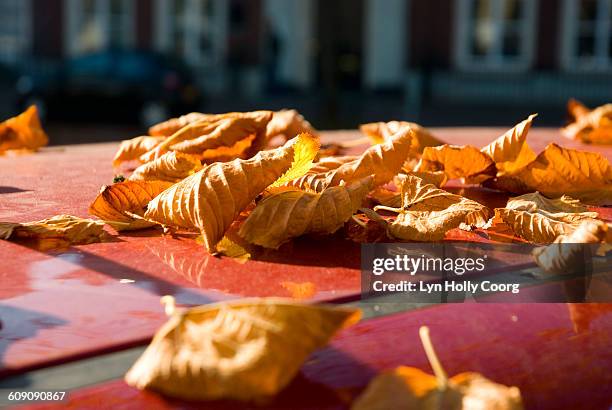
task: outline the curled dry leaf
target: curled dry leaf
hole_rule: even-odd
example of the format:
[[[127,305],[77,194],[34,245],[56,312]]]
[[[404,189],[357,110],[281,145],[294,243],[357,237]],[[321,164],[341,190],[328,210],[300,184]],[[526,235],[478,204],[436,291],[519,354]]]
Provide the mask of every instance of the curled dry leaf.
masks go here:
[[[103,228],[105,223],[99,221],[88,219],[84,219],[69,215],[59,215],[39,221],[23,223],[14,223],[0,222],[0,239],[10,240],[11,239],[16,240],[20,239],[27,240],[57,240],[71,244],[86,244],[100,241],[104,234]]]
[[[558,197],[566,194],[587,203],[600,204],[612,204],[612,169],[607,159],[602,154],[564,148],[552,143],[529,164],[511,175],[502,176],[493,181],[489,186],[506,191],[519,194],[536,191],[540,192],[548,197]]]
[[[317,135],[317,131],[312,126],[299,112],[293,109],[284,109],[279,111],[274,112],[271,120],[267,125],[266,136],[268,141],[277,136],[282,135],[287,140],[301,133],[307,133],[313,135]]]
[[[561,134],[568,138],[581,141],[586,143],[601,144],[612,144],[612,104],[606,104],[591,110],[575,100],[568,101],[568,110],[574,121],[561,130]]]
[[[169,137],[182,128],[187,125],[196,122],[203,120],[212,116],[211,114],[206,114],[197,112],[193,112],[181,116],[176,118],[172,118],[157,124],[156,124],[149,128],[149,135],[154,136],[158,136]]]
[[[466,183],[480,183],[495,176],[496,172],[495,164],[493,160],[490,156],[471,146],[455,146],[446,144],[438,147],[429,147],[425,148],[420,162],[414,170],[418,172],[429,171],[444,171],[450,180],[460,178]]]
[[[166,189],[173,185],[172,183],[164,181],[124,181],[108,186],[104,186],[89,208],[89,213],[98,217],[117,230],[132,230],[146,228],[156,224],[139,218],[144,212],[145,208],[150,201]]]
[[[526,119],[480,150],[494,160],[499,174],[511,173],[525,166],[536,158],[536,155],[526,143],[526,138],[533,121],[537,114],[532,114]]]
[[[353,155],[348,155],[346,156],[334,156],[321,158],[318,162],[314,163],[310,169],[309,169],[308,173],[313,174],[324,173],[336,169],[345,164],[353,161],[360,157]]]
[[[383,143],[399,132],[402,128],[411,128],[414,134],[414,138],[412,141],[411,151],[414,153],[422,153],[425,148],[445,144],[430,133],[427,129],[413,122],[397,121],[391,121],[389,122],[379,122],[363,124],[360,127],[361,132],[370,138],[373,144],[378,144]]]
[[[464,225],[482,227],[486,224],[490,214],[489,209],[477,202],[443,190],[430,184],[426,184],[418,177],[409,175],[402,177],[401,190],[401,208],[376,207],[375,210],[383,209],[398,212],[397,218],[386,227],[390,236],[398,239],[420,241],[437,241],[443,239],[447,231]],[[375,213],[370,215],[375,217]]]
[[[153,149],[166,138],[162,136],[141,136],[122,141],[119,146],[118,150],[113,160],[113,166],[117,167],[122,163],[127,161],[138,160],[140,156]]]
[[[125,377],[128,384],[141,389],[146,388],[155,390],[167,395],[192,400],[234,399],[246,401],[265,399],[278,393],[292,380],[307,357],[316,349],[326,345],[335,332],[358,321],[360,317],[360,310],[324,305],[308,305],[294,302],[288,299],[264,298],[207,305],[176,312],[171,317],[168,322],[159,329],[148,348],[127,373]]]
[[[245,113],[231,113],[224,115],[215,115],[207,117],[199,121],[188,124],[166,139],[151,151],[142,155],[140,159],[147,162],[159,157],[169,151],[174,151],[201,156],[208,150],[217,149],[221,147],[231,147],[250,136],[252,140],[249,149],[253,153],[259,151],[265,143],[266,126],[272,117],[272,111],[257,111]]]
[[[520,390],[516,387],[509,387],[494,382],[475,372],[464,372],[449,378],[440,363],[429,338],[429,333],[427,328],[423,326],[420,330],[420,334],[427,356],[434,371],[435,376],[428,374],[417,368],[402,366],[382,373],[373,379],[362,394],[356,399],[351,408],[353,410],[400,410],[411,409],[434,410],[442,409],[451,410],[479,410],[483,409],[498,410],[519,410],[523,408]]]
[[[142,165],[135,169],[129,179],[135,181],[160,181],[177,182],[196,172],[202,168],[200,160],[196,157],[178,152],[168,152],[157,159]]]
[[[414,171],[410,172],[403,172],[406,174],[414,176],[422,179],[424,183],[431,184],[439,188],[445,185],[448,180],[448,177],[444,171],[425,171],[419,172]],[[398,186],[401,185],[401,181],[394,181]]]
[[[47,135],[42,128],[36,106],[32,105],[24,112],[1,123],[0,124],[0,154],[8,150],[36,150],[41,147],[47,145],[49,140]]]
[[[414,137],[412,131],[408,128],[403,128],[386,142],[371,147],[355,160],[344,163],[336,168],[322,173],[308,173],[303,176],[292,181],[288,184],[303,189],[308,189],[321,193],[325,188],[339,185],[341,181],[349,183],[374,174],[373,187],[379,186],[391,180],[400,170],[410,151],[411,144]]]
[[[337,232],[361,205],[370,188],[374,177],[370,176],[354,182],[347,186],[343,185],[326,188],[321,193],[307,192],[296,189],[292,189],[273,194],[262,200],[252,212],[240,228],[239,235],[249,242],[268,248],[276,249],[281,245],[292,238],[311,233],[316,234],[329,234]]]
[[[587,212],[586,207],[578,201],[566,196],[551,200],[536,192],[509,199],[506,208],[495,208],[495,216],[511,227],[516,235],[528,241],[535,243],[551,243],[560,235],[566,235],[571,233],[584,221],[594,221],[598,216],[596,212]]]
[[[581,223],[573,232],[568,235],[560,235],[551,245],[534,249],[532,253],[537,264],[547,273],[563,275],[564,274],[570,274],[583,271],[589,259],[593,258],[592,244],[605,242],[609,231],[612,229],[609,225],[602,221],[594,220],[586,220]]]
[[[248,160],[237,159],[227,163],[214,163],[176,184],[164,192],[149,203],[145,218],[164,225],[193,230],[200,230],[207,250],[212,253],[226,231],[239,214],[244,209],[261,193],[291,168],[292,163],[300,164],[307,163],[313,159],[319,144],[318,139],[307,134],[301,134],[281,147],[273,150],[259,152],[256,156]]]

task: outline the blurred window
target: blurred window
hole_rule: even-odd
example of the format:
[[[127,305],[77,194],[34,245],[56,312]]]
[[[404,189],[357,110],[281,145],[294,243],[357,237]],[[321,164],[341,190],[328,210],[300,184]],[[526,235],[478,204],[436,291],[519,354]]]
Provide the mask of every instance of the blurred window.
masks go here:
[[[22,0],[0,0],[0,61],[8,63],[16,63],[19,59],[27,50],[29,46],[31,25],[30,24],[30,2]]]
[[[456,0],[456,9],[455,28],[456,32],[455,55],[456,64],[461,69],[469,71],[521,71],[529,69],[532,61],[535,38],[535,17],[537,0]]]
[[[612,71],[612,0],[564,0],[564,21],[562,57],[562,63],[565,69],[572,71]]]
[[[70,54],[74,55],[86,53],[108,48],[118,48],[123,49],[132,47],[134,43],[134,1],[130,0],[65,0],[67,21],[66,46]]]
[[[182,59],[192,66],[203,67],[219,65],[223,60],[225,56],[227,37],[228,13],[228,1],[224,0],[156,0],[156,41],[159,49],[163,52],[173,54]]]

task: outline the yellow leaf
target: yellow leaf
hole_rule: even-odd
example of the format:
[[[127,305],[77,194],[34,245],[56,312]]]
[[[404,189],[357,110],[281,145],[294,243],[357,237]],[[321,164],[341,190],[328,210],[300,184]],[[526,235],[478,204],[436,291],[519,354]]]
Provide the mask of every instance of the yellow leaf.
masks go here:
[[[594,220],[585,220],[572,232],[568,235],[561,235],[556,238],[553,244],[545,247],[541,247],[534,249],[532,253],[537,264],[547,273],[563,275],[564,274],[570,274],[583,270],[588,260],[586,259],[592,256],[585,245],[604,242],[608,232],[611,229],[609,225],[602,221]]]
[[[523,167],[535,159],[536,155],[529,147],[525,141],[533,120],[538,114],[532,114],[526,119],[480,150],[490,156],[494,161],[499,173],[511,173]]]
[[[146,228],[156,224],[135,217],[143,214],[145,208],[150,201],[166,189],[170,187],[173,183],[162,181],[125,181],[108,186],[104,186],[89,208],[89,213],[98,217],[103,220],[117,230],[130,230]]]
[[[254,154],[265,145],[265,137],[266,127],[272,116],[272,111],[257,111],[245,113],[232,113],[225,115],[211,116],[197,122],[188,124],[166,139],[153,150],[142,155],[140,159],[147,162],[159,157],[168,151],[177,151],[189,154],[203,156],[206,150],[215,149],[222,147],[230,147],[250,136],[255,136],[250,149]]]
[[[597,216],[597,212],[586,212],[586,208],[576,200],[565,196],[554,200],[547,199],[537,192],[510,199],[507,204],[506,208],[495,208],[495,216],[512,228],[516,235],[528,241],[536,243],[551,243],[560,235],[570,234],[585,220],[594,220]]]
[[[370,190],[373,178],[370,176],[357,181],[347,186],[338,186],[327,188],[320,193],[305,192],[300,190],[289,190],[273,194],[262,200],[250,214],[240,228],[239,235],[249,242],[268,248],[276,249],[281,245],[292,238],[310,233],[319,234],[330,234],[336,232],[353,214],[360,207],[363,200]]]
[[[402,178],[401,191],[401,209],[395,209],[384,207],[376,207],[375,210],[385,209],[398,212],[397,218],[388,225],[388,232],[390,236],[404,240],[423,241],[437,241],[443,239],[447,231],[464,225],[482,227],[487,223],[490,213],[489,209],[475,201],[445,191],[430,184],[426,184],[418,177],[407,175]]]
[[[103,231],[104,223],[102,222],[89,219],[84,219],[69,215],[59,215],[39,221],[23,223],[14,223],[0,222],[0,239],[11,239],[15,240],[19,239],[30,240],[59,240],[64,241],[69,244],[86,244],[100,241],[104,233]]]
[[[263,191],[289,169],[294,160],[297,152],[306,152],[303,146],[313,147],[315,137],[304,134],[291,140],[282,147],[272,150],[259,152],[256,156],[248,160],[237,159],[227,163],[214,163],[174,185],[149,203],[145,218],[161,224],[187,229],[196,229],[201,231],[206,249],[213,253],[216,245],[239,214],[243,210]]]
[[[217,252],[225,256],[232,258],[241,263],[245,263],[247,261],[251,258],[251,254],[243,247],[231,239],[226,235],[217,243],[216,248]]]
[[[497,410],[519,410],[523,409],[520,391],[517,387],[508,387],[494,382],[475,372],[464,372],[449,378],[442,367],[430,341],[427,327],[423,326],[420,330],[421,339],[431,365],[435,373],[435,377],[417,368],[402,366],[382,373],[373,379],[362,394],[354,402],[350,410],[404,410],[408,409],[431,410],[474,410],[478,409]]]
[[[538,191],[548,197],[558,197],[565,194],[587,203],[602,204],[612,203],[612,169],[607,159],[602,154],[563,148],[555,144],[549,144],[544,151],[539,154],[536,159],[525,167],[511,175],[499,177],[492,186],[496,188],[519,194],[529,192]]]
[[[313,351],[326,345],[331,337],[341,328],[354,324],[360,317],[360,310],[322,305],[308,305],[294,302],[288,299],[264,298],[227,302],[197,307],[174,313],[166,324],[157,332],[148,348],[127,373],[125,379],[129,385],[142,389],[151,389],[173,397],[192,400],[234,399],[246,401],[262,400],[276,394],[289,384],[307,358]]]
[[[322,192],[325,188],[339,185],[341,181],[349,183],[374,174],[374,187],[384,184],[393,178],[401,169],[402,165],[410,153],[410,147],[414,137],[411,130],[407,128],[403,128],[395,135],[384,143],[370,147],[361,156],[354,160],[343,164],[336,168],[326,172],[314,174],[309,173],[290,182],[290,185],[304,189],[310,189],[317,192]]]
[[[256,136],[252,135],[237,142],[233,145],[228,147],[223,146],[213,149],[206,150],[201,156],[202,162],[209,164],[215,162],[226,162],[238,158],[245,159],[246,154],[249,150]]]
[[[480,183],[495,176],[496,172],[495,164],[490,156],[471,146],[463,146],[443,145],[436,147],[427,147],[424,151],[420,162],[414,170],[418,172],[429,171],[443,171],[447,174],[449,179],[455,179],[459,178],[463,179],[465,183]]]
[[[284,136],[285,140],[292,138],[297,135],[302,133],[306,133],[317,136],[317,132],[307,120],[297,111],[293,109],[286,109],[275,112],[267,126],[266,135],[268,141],[273,138],[280,135]]]
[[[178,152],[168,152],[157,159],[142,165],[135,169],[131,176],[127,179],[135,181],[160,181],[177,182],[194,173],[202,168],[200,160],[196,157]]]
[[[419,153],[422,153],[425,147],[436,146],[444,144],[444,143],[434,136],[430,131],[416,123],[401,121],[391,121],[389,122],[379,122],[364,124],[360,126],[361,132],[370,138],[373,144],[380,144],[389,139],[403,128],[410,128],[414,134],[414,138],[412,142],[411,151]]]
[[[165,139],[165,137],[153,136],[140,136],[131,139],[122,141],[119,146],[118,150],[113,160],[113,166],[118,167],[122,162],[134,160],[139,160],[139,157],[145,153],[155,148],[159,143]]]
[[[309,134],[301,134],[297,137],[303,138],[304,143],[295,146],[294,157],[290,168],[270,186],[272,188],[281,186],[293,180],[302,176],[309,171],[320,147],[320,142],[317,138]]]
[[[8,119],[0,124],[0,154],[7,150],[36,150],[41,147],[47,145],[49,140],[47,135],[42,128],[36,106],[32,105],[25,111],[17,116]]]
[[[561,130],[561,134],[566,137],[572,139],[579,140],[586,143],[601,144],[612,144],[612,104],[606,104],[591,110],[573,99],[568,104],[568,110],[571,116],[575,117],[575,122],[569,124]]]

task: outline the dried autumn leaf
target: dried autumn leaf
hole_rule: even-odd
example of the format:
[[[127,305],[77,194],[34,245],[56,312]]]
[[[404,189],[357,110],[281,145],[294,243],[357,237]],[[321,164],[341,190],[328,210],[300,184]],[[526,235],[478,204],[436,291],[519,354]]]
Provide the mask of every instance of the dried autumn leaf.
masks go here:
[[[447,231],[464,225],[482,227],[486,224],[490,214],[489,209],[477,202],[438,188],[431,184],[426,184],[418,177],[408,175],[402,177],[401,192],[401,208],[375,207],[374,210],[389,210],[398,213],[397,218],[387,226],[388,232],[391,237],[405,240],[424,241],[437,241],[443,239]],[[370,215],[375,217],[375,213]]]
[[[239,214],[244,209],[262,192],[271,184],[288,171],[293,163],[304,163],[312,160],[316,154],[316,150],[319,144],[318,139],[307,134],[301,134],[281,147],[273,150],[259,152],[256,156],[248,160],[237,159],[226,163],[214,163],[176,184],[164,192],[149,203],[145,218],[161,224],[187,229],[197,229],[201,231],[206,249],[213,253],[216,245]]]
[[[268,124],[267,124],[266,137],[268,141],[277,136],[282,135],[287,140],[301,133],[307,133],[313,135],[317,135],[317,131],[312,126],[299,112],[293,109],[285,109],[274,112],[272,118]]]
[[[162,136],[141,136],[122,141],[119,146],[118,150],[113,160],[113,166],[115,167],[119,166],[122,162],[134,160],[138,160],[140,156],[156,147],[159,143],[166,138]]]
[[[568,138],[581,141],[586,143],[601,144],[612,144],[612,104],[606,104],[591,110],[574,100],[570,100],[568,104],[568,110],[571,116],[575,117],[575,121],[561,130],[561,134]]]
[[[312,167],[309,169],[308,173],[315,174],[320,173],[324,173],[336,169],[345,164],[353,161],[360,157],[353,155],[349,155],[345,156],[334,156],[321,158],[318,162],[314,163]]]
[[[166,324],[159,329],[148,348],[127,373],[125,379],[129,385],[142,389],[146,388],[158,391],[169,396],[192,400],[234,399],[248,401],[263,399],[275,395],[292,380],[307,357],[316,349],[326,345],[335,332],[358,321],[360,317],[360,310],[333,306],[300,304],[287,299],[261,298],[201,306],[174,313]]]
[[[440,409],[451,410],[519,410],[523,408],[520,390],[516,387],[509,387],[494,382],[475,372],[469,372],[461,373],[449,378],[440,363],[431,343],[427,327],[423,326],[420,330],[421,339],[431,365],[434,371],[435,376],[426,373],[417,368],[402,366],[382,373],[373,379],[362,394],[354,402],[350,410],[403,410],[407,409],[436,410]]]
[[[405,128],[409,128],[413,130],[414,135],[413,144],[411,148],[412,152],[422,153],[425,147],[431,147],[445,144],[430,133],[427,129],[413,122],[397,121],[391,121],[389,122],[379,122],[363,124],[360,127],[361,132],[370,138],[374,144],[379,144],[386,141],[402,129]]]
[[[536,154],[530,149],[526,142],[526,138],[533,120],[538,114],[532,114],[526,119],[480,150],[494,160],[499,173],[511,173],[525,166],[536,158]]]
[[[410,147],[414,137],[412,131],[408,128],[404,128],[384,143],[370,147],[363,154],[353,161],[347,162],[332,170],[321,173],[309,173],[290,182],[290,185],[304,189],[309,189],[321,193],[325,188],[339,185],[341,181],[349,183],[374,174],[373,187],[379,186],[389,181],[400,171],[403,164],[410,152]]]
[[[150,127],[148,131],[150,136],[159,136],[168,137],[172,135],[179,130],[185,126],[192,123],[197,122],[210,117],[212,115],[196,112],[192,112],[179,117],[170,119],[154,125]]]
[[[239,244],[235,242],[226,235],[217,243],[216,247],[216,251],[221,254],[228,257],[232,258],[241,263],[245,263],[247,261],[251,258],[251,254],[244,247]]]
[[[35,150],[48,144],[48,137],[42,128],[36,106],[32,105],[24,112],[16,116],[6,120],[0,124],[0,154],[8,150]]]
[[[438,147],[429,147],[425,148],[420,162],[414,170],[418,172],[429,171],[443,171],[447,174],[449,179],[461,178],[466,183],[480,183],[495,176],[496,172],[495,164],[490,156],[471,146],[455,146],[446,144]]]
[[[602,154],[563,148],[553,143],[547,146],[545,150],[538,155],[536,159],[525,167],[511,175],[498,177],[490,186],[511,192],[520,194],[528,192],[538,191],[548,197],[556,197],[567,195],[587,203],[600,204],[607,204],[612,203],[612,169],[607,159]]]
[[[84,219],[69,215],[58,215],[53,217],[39,221],[23,223],[14,223],[0,222],[0,239],[13,240],[21,239],[28,240],[59,240],[67,242],[69,244],[86,244],[100,241],[104,233],[103,231],[104,223],[102,222],[89,219]]]
[[[240,141],[250,137],[255,136],[250,146],[249,150],[254,153],[261,149],[265,143],[266,127],[272,116],[272,111],[256,111],[244,113],[232,113],[225,115],[211,116],[197,122],[191,123],[182,128],[171,136],[167,138],[153,150],[141,156],[142,161],[147,162],[159,157],[168,151],[175,151],[195,155],[203,155],[208,150],[233,146]]]
[[[593,220],[585,220],[572,232],[568,235],[561,235],[556,238],[553,244],[545,247],[536,248],[532,253],[537,264],[547,273],[563,275],[583,271],[587,261],[586,258],[590,259],[593,255],[590,250],[590,244],[600,243],[605,241],[610,226],[603,221]]]
[[[140,216],[144,213],[144,209],[150,201],[166,189],[173,185],[172,183],[164,181],[125,181],[102,187],[101,191],[91,204],[89,208],[89,213],[98,217],[117,230],[130,230],[146,228],[155,225],[154,223],[135,217]]]
[[[135,169],[129,179],[135,181],[160,181],[177,182],[196,172],[202,168],[202,166],[199,159],[191,155],[178,152],[169,152],[155,160],[144,164]]]
[[[371,188],[373,177],[369,176],[347,186],[341,185],[324,189],[321,193],[307,192],[296,189],[288,190],[273,194],[262,200],[250,214],[240,228],[239,235],[249,242],[268,248],[277,249],[281,245],[292,238],[310,233],[317,234],[330,234],[336,232],[361,206],[363,200]]]
[[[549,243],[554,241],[558,236],[572,233],[584,221],[594,221],[597,216],[597,212],[587,212],[585,207],[577,201],[566,196],[551,200],[538,193],[533,193],[509,199],[506,208],[495,208],[495,216],[511,227],[516,235],[528,241],[535,243]]]
[[[423,171],[419,172],[414,171],[410,172],[403,172],[406,174],[414,176],[422,179],[424,183],[431,184],[439,188],[445,185],[448,180],[448,177],[444,171]],[[401,182],[396,182],[396,185],[401,185]]]

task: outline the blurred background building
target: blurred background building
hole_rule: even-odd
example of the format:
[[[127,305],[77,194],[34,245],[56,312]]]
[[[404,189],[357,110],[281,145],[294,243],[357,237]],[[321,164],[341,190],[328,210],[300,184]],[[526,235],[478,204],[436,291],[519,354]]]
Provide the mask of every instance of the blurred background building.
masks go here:
[[[290,107],[299,109],[319,128],[352,127],[363,121],[404,118],[430,125],[494,124],[510,125],[532,112],[540,112],[539,124],[561,125],[564,114],[563,105],[572,96],[592,105],[611,101],[612,92],[612,0],[133,0],[0,0],[0,83],[5,90],[1,109],[10,112],[35,101],[51,119],[105,121],[108,109],[119,107],[125,121],[149,122],[187,110],[218,111]]]

